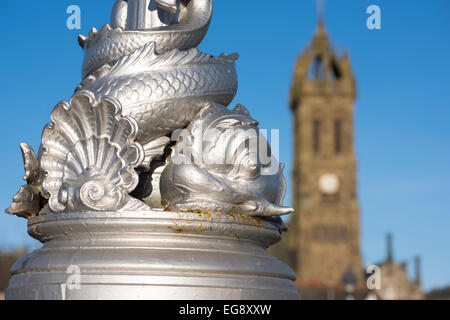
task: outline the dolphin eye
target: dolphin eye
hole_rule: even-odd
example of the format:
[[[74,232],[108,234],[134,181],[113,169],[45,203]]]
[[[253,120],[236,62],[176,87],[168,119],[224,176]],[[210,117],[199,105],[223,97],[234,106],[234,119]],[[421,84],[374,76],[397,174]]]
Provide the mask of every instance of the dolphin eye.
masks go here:
[[[245,177],[250,178],[254,178],[260,175],[261,171],[261,164],[257,156],[257,155],[250,153],[244,153],[237,162],[239,174]]]

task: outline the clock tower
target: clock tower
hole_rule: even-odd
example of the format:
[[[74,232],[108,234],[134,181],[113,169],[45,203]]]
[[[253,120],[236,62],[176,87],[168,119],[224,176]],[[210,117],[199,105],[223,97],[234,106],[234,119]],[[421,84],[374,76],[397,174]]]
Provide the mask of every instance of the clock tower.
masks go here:
[[[353,131],[354,101],[356,97],[355,84],[348,55],[344,53],[341,57],[330,45],[329,38],[321,19],[312,42],[298,58],[295,70],[290,102],[294,119],[295,155],[293,167],[293,204],[296,210],[291,219],[288,235],[289,246],[295,257],[295,269],[300,290],[311,287],[331,290],[342,287],[342,279],[345,274],[353,273],[360,285],[362,277],[362,271],[359,241],[359,209],[357,197],[356,163],[353,140]]]

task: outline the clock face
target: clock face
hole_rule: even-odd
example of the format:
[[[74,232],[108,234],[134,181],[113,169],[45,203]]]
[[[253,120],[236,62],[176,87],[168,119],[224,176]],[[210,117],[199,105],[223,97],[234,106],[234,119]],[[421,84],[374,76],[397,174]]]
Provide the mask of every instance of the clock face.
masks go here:
[[[338,191],[339,187],[339,180],[337,176],[335,174],[331,173],[326,173],[321,176],[319,180],[319,187],[322,192],[326,194],[334,194]]]

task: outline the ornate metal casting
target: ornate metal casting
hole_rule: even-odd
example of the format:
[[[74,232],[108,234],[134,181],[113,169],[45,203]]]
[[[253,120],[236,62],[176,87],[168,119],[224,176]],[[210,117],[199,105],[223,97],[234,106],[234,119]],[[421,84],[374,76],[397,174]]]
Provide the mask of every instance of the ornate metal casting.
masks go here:
[[[279,286],[276,298],[296,297],[291,271],[275,266],[263,249],[279,240],[273,233],[280,234],[284,226],[279,216],[291,213],[292,209],[281,206],[286,189],[283,168],[271,154],[269,145],[259,132],[258,124],[240,104],[233,110],[227,109],[237,91],[236,54],[215,57],[203,53],[196,48],[207,32],[212,14],[212,0],[117,0],[114,5],[110,24],[103,26],[99,32],[93,28],[87,37],[79,36],[79,42],[85,53],[82,69],[83,79],[69,102],[60,102],[52,112],[51,121],[43,130],[41,145],[38,155],[26,144],[21,144],[27,183],[14,198],[8,213],[29,219],[29,233],[46,244],[43,248],[20,260],[14,269],[8,298],[68,298],[54,291],[62,276],[58,266],[76,263],[91,276],[103,269],[96,286],[92,281],[84,293],[91,298],[153,298],[147,287],[140,296],[127,289],[120,295],[125,279],[139,268],[135,261],[143,254],[137,249],[127,251],[128,245],[155,248],[158,237],[170,239],[166,245],[207,249],[209,239],[224,237],[224,243],[213,249],[219,252],[228,248],[235,253],[249,251],[248,266],[238,263],[230,263],[230,285],[239,287],[237,279],[253,267],[249,264],[268,261],[267,270],[255,270],[255,274],[265,277],[259,285],[265,287]],[[195,279],[191,284],[201,292],[202,283],[212,287],[204,297],[221,298],[258,298],[269,297],[249,284],[240,296],[228,291],[219,290],[220,280]],[[150,255],[140,270],[155,272],[155,260],[176,264],[186,258],[186,249],[173,258],[176,262],[157,253]],[[73,247],[90,248],[91,253],[104,247],[114,250],[113,256],[97,260],[81,249],[74,257]],[[201,261],[207,261],[220,274],[226,272],[213,263],[216,253],[201,253]],[[173,288],[153,297],[190,298],[187,290],[176,296]],[[141,279],[144,286],[156,287],[159,282],[149,276]],[[185,271],[195,274],[200,265],[185,262]],[[103,280],[118,289],[107,294],[101,284]],[[120,269],[124,276],[114,278],[113,273]],[[148,228],[143,231],[133,221],[138,221]],[[180,283],[188,285],[188,281],[177,278]],[[130,264],[137,268],[125,272]],[[244,219],[253,219],[253,227]],[[244,244],[236,244],[236,235]],[[264,239],[270,229],[270,240]],[[192,240],[193,232],[199,240]],[[201,224],[210,226],[205,231]],[[257,248],[249,243],[258,242]],[[236,259],[230,252],[229,259]]]

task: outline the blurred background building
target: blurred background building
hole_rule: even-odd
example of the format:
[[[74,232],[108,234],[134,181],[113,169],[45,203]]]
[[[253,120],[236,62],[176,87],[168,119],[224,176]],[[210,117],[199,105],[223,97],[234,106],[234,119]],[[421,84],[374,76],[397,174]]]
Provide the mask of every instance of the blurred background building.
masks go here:
[[[292,187],[293,205],[296,210],[289,221],[289,232],[279,244],[269,249],[271,253],[287,263],[297,272],[297,284],[303,299],[337,299],[350,298],[365,299],[369,292],[366,283],[366,274],[362,264],[360,248],[360,222],[356,175],[357,163],[354,150],[354,102],[357,92],[348,52],[340,56],[332,46],[322,18],[319,18],[317,30],[309,46],[298,57],[295,67],[290,102],[294,123],[294,149]],[[388,255],[386,261],[379,264],[381,275],[381,289],[375,291],[371,297],[381,299],[420,299],[424,298],[420,285],[420,261],[416,258],[416,279],[412,282],[408,277],[405,264],[398,265],[392,259],[392,236],[388,235]]]
[[[424,299],[425,297],[421,288],[420,257],[416,257],[414,261],[415,263],[415,275],[414,279],[409,279],[407,270],[408,266],[407,262],[403,262],[399,264],[394,261],[393,254],[393,247],[392,234],[387,234],[387,255],[385,261],[378,263],[380,270],[380,288],[374,291],[379,299],[388,300]]]
[[[9,252],[3,251],[5,252],[0,252],[0,300],[4,300],[4,290],[8,287],[10,276],[10,270],[13,264],[20,258],[27,253],[27,249],[20,249],[15,251]]]

